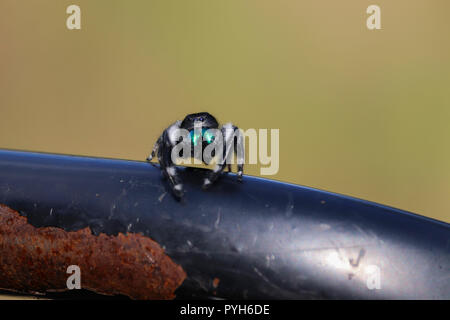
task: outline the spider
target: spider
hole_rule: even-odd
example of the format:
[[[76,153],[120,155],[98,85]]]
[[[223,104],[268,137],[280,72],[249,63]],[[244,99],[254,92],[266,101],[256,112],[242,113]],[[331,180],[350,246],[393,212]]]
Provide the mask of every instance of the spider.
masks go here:
[[[243,137],[239,129],[231,123],[227,123],[219,128],[219,124],[214,116],[206,112],[202,112],[187,115],[183,121],[178,120],[168,127],[157,140],[150,155],[145,159],[149,162],[157,155],[162,173],[168,180],[172,191],[176,197],[181,198],[184,194],[182,182],[175,166],[176,160],[173,159],[173,155],[179,158],[187,159],[188,158],[200,160],[198,163],[204,163],[209,165],[214,157],[219,156],[219,161],[217,161],[213,170],[208,171],[203,181],[203,189],[209,188],[218,178],[227,166],[230,173],[231,171],[231,160],[234,152],[237,156],[237,173],[238,181],[242,181],[244,158],[244,142]],[[205,157],[204,154],[209,148],[211,157]],[[178,150],[181,146],[183,148],[182,157]],[[223,157],[220,157],[220,150],[223,150]]]

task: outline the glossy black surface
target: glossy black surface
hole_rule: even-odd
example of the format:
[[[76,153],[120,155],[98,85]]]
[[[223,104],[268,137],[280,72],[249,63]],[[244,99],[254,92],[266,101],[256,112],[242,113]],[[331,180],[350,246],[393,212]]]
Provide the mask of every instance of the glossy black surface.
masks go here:
[[[89,226],[96,233],[140,232],[160,243],[171,257],[185,269],[189,277],[177,292],[178,298],[261,298],[276,299],[355,298],[450,299],[450,228],[448,224],[373,203],[309,188],[246,176],[243,183],[237,182],[234,174],[224,175],[208,192],[201,189],[203,170],[183,170],[182,175],[187,193],[180,203],[169,193],[157,167],[141,162],[44,154],[2,150],[0,154],[0,202],[24,214],[34,226],[58,226],[70,231]],[[381,289],[371,289],[379,278]],[[220,280],[216,289],[213,285],[214,277]]]

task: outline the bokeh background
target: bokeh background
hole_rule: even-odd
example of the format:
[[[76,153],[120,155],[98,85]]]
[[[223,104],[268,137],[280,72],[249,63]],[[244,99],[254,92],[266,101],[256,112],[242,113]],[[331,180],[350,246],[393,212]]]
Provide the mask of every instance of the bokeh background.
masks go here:
[[[222,122],[231,121],[243,128],[280,128],[280,171],[272,178],[367,199],[450,222],[450,25],[448,0],[344,0],[340,1],[288,0],[141,0],[46,0],[32,1],[0,0],[0,148],[6,148],[140,160],[144,160],[161,131],[170,123],[192,112],[209,111]],[[66,7],[74,3],[81,7],[82,30],[66,29]],[[369,31],[366,27],[366,8],[372,4],[380,5],[382,30]],[[247,174],[259,175],[259,165],[246,167]]]

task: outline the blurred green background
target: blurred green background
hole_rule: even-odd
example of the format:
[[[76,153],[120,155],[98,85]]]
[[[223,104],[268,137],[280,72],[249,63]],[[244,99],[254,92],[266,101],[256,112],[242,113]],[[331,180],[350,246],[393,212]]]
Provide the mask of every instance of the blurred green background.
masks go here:
[[[450,222],[450,25],[448,0],[376,0],[308,1],[294,0],[200,0],[180,1],[47,0],[32,1],[0,0],[0,148],[7,148],[130,159],[144,160],[161,131],[170,123],[192,112],[209,111],[223,123],[231,121],[243,128],[280,128],[280,171],[272,178],[363,198]],[[66,29],[66,7],[74,3],[81,7],[82,30]],[[372,4],[380,5],[382,30],[369,31],[366,27],[366,8]],[[246,167],[247,174],[259,175],[259,166]]]

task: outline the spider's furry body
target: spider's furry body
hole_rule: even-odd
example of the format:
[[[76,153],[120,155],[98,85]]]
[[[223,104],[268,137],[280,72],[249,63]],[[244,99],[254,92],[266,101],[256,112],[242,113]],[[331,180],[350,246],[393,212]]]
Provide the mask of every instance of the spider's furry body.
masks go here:
[[[238,178],[241,182],[243,173],[244,153],[243,138],[238,128],[229,122],[220,127],[215,117],[206,112],[187,115],[183,121],[178,120],[163,131],[163,132],[156,142],[152,151],[147,160],[151,161],[155,155],[157,155],[162,172],[169,182],[169,184],[175,196],[181,198],[184,193],[183,186],[172,158],[172,152],[178,144],[183,143],[179,133],[181,128],[190,135],[188,140],[190,151],[190,155],[183,155],[184,158],[189,157],[197,159],[209,165],[209,161],[205,160],[203,156],[203,152],[207,146],[215,143],[223,149],[223,156],[214,169],[208,172],[204,179],[203,188],[205,189],[211,186],[217,179],[227,165],[229,171],[231,171],[231,163],[228,161],[234,151],[237,155]],[[222,139],[218,139],[217,134],[214,135],[210,132],[216,132],[220,134]]]

